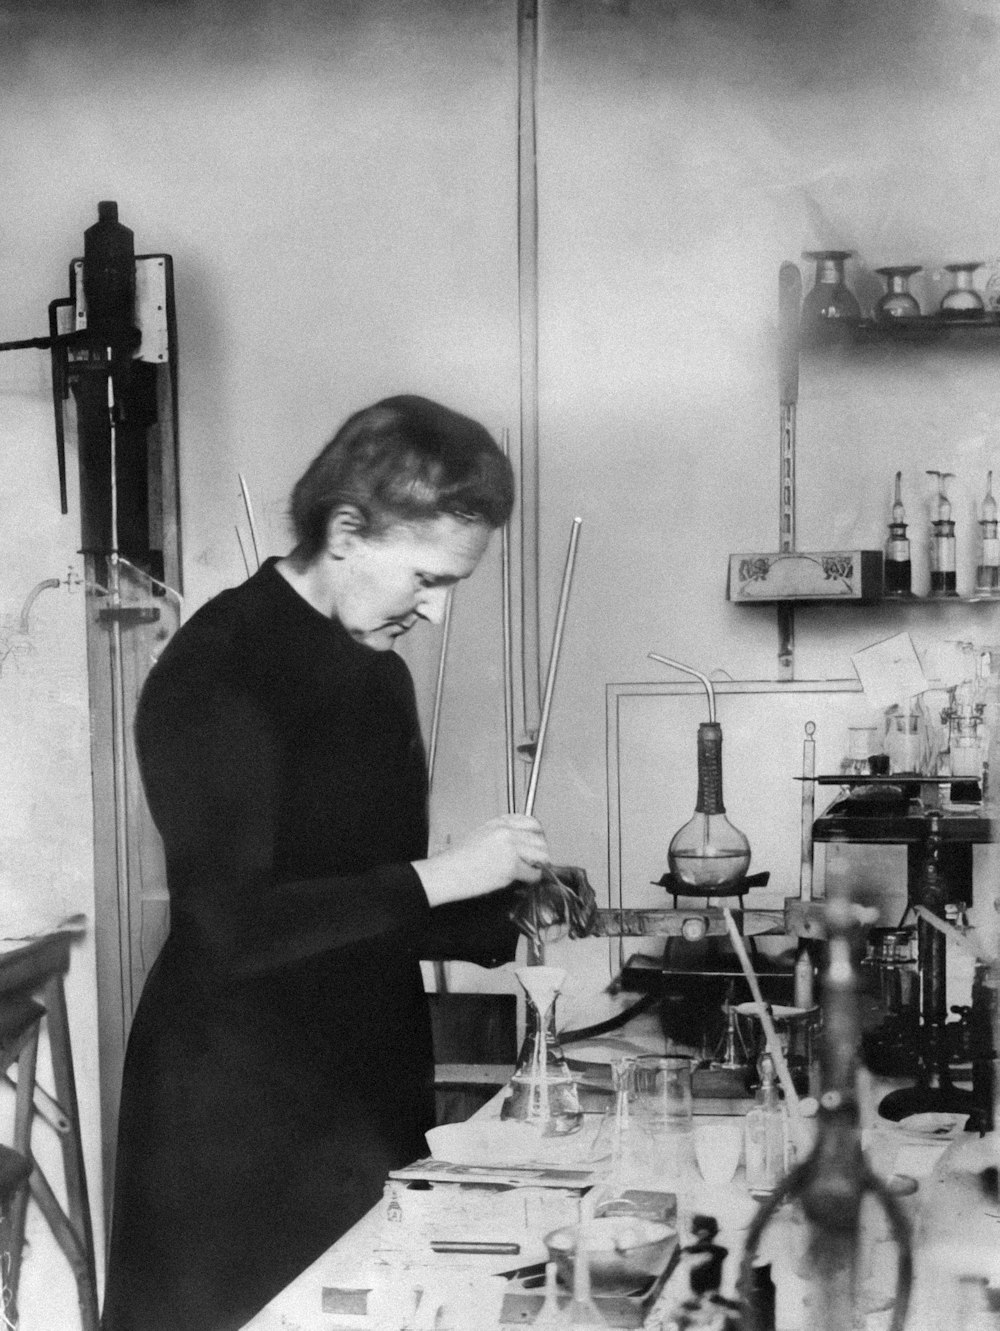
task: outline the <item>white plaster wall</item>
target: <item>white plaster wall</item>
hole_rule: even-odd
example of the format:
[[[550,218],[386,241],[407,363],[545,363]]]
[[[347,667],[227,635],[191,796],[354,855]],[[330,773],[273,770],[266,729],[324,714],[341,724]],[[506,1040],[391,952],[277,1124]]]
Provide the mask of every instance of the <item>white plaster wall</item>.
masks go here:
[[[74,518],[60,516],[51,401],[41,389],[32,354],[0,362],[0,433],[4,442],[5,474],[0,500],[0,725],[4,761],[0,778],[0,936],[27,936],[77,914],[94,920],[89,729],[83,599]],[[93,934],[88,926],[72,949],[70,970],[65,982],[88,1182],[92,1199],[101,1198],[101,1162]],[[77,1322],[75,1286],[68,1266],[62,1259],[36,1207],[29,1208],[20,1300],[23,1327],[73,1327]],[[33,1131],[34,1153],[63,1205],[67,1204],[57,1136],[38,1118]],[[10,1087],[0,1083],[0,1140],[11,1141],[15,1095]],[[54,1089],[47,1035],[42,1036],[37,1079],[51,1094]],[[34,587],[51,578],[61,585],[39,592],[22,623],[22,611]],[[98,1262],[103,1263],[103,1235],[97,1228]]]
[[[777,674],[774,615],[726,605],[727,553],[777,545],[777,413],[775,339],[778,264],[808,248],[836,245],[858,251],[857,285],[871,299],[874,266],[893,260],[925,263],[997,255],[997,14],[988,0],[751,3],[638,0],[544,0],[539,109],[543,645],[550,633],[571,517],[585,520],[539,802],[556,857],[586,865],[599,891],[606,890],[604,683],[653,677],[644,656],[650,648],[743,678]],[[43,332],[47,302],[67,292],[66,271],[101,198],[116,198],[140,250],[172,253],[177,275],[185,590],[191,607],[244,575],[235,526],[245,527],[237,473],[248,478],[265,553],[285,550],[284,503],[291,482],[346,412],[385,392],[424,391],[517,435],[515,0],[224,5],[220,0],[78,7],[50,0],[7,13],[0,59],[0,175],[7,185],[0,227],[0,305],[4,337]],[[943,465],[960,473],[955,493],[967,582],[972,509],[998,445],[991,368],[962,360],[803,380],[799,438],[799,545],[882,544],[892,473],[903,467],[916,549],[926,521],[923,469]],[[497,552],[457,599],[433,802],[437,845],[498,809],[503,799]],[[846,676],[852,650],[906,627],[920,643],[939,637],[996,640],[991,613],[962,607],[937,611],[804,611],[797,616],[799,677]],[[16,403],[1,399],[3,435],[17,467],[52,455],[44,356],[23,352]],[[599,1016],[611,964],[604,944],[553,949],[572,969],[566,1016]],[[92,977],[84,950],[75,961],[77,1050],[88,1074],[96,1061]],[[2,613],[14,614],[27,584],[64,569],[60,544],[2,581]],[[406,647],[429,713],[437,646],[430,633]],[[22,551],[35,539],[34,508],[21,503],[5,541]],[[84,896],[89,854],[83,830],[69,857],[73,892]],[[732,809],[755,768],[733,763],[725,775]],[[60,650],[82,652],[82,624],[60,618]],[[49,837],[44,824],[20,824],[21,850]],[[44,512],[54,505],[51,470],[39,487]],[[80,739],[73,779],[86,778],[86,745]],[[38,620],[57,615],[57,594],[47,592]],[[10,697],[19,725],[38,708]],[[59,616],[77,604],[59,592]]]

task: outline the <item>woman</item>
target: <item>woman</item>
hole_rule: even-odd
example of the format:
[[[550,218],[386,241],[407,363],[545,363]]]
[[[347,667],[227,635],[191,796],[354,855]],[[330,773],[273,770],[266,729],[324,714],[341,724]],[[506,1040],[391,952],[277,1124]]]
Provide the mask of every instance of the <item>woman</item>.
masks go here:
[[[440,621],[449,587],[470,575],[514,502],[510,466],[481,425],[423,398],[396,396],[352,415],[296,484],[291,500],[295,549],[203,606],[175,636],[146,680],[136,719],[137,750],[148,801],[165,846],[171,905],[171,933],[147,981],[130,1034],[124,1073],[104,1324],[106,1331],[227,1331],[239,1327],[379,1199],[387,1171],[425,1153],[424,1130],[433,1124],[433,1062],[419,960],[458,956],[491,966],[513,959],[512,882],[535,882],[550,858],[540,824],[519,814],[498,817],[443,853],[427,857],[426,770],[411,678],[392,645],[420,620]]]

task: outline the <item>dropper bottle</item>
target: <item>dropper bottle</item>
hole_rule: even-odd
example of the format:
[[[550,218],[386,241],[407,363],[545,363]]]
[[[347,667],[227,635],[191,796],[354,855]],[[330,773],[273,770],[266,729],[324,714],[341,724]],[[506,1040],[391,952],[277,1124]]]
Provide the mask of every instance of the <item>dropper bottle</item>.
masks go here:
[[[932,596],[957,596],[955,524],[951,516],[951,505],[946,494],[945,482],[955,476],[951,473],[928,469],[927,474],[938,477],[938,493],[935,517],[932,522],[931,556],[930,561],[930,592]]]
[[[912,570],[910,544],[907,534],[906,516],[901,496],[901,471],[895,473],[895,495],[885,548],[884,583],[884,595],[892,597],[911,596],[911,582]]]
[[[977,568],[975,589],[977,593],[985,594],[994,596],[1000,594],[1000,539],[998,539],[998,515],[997,504],[992,494],[992,471],[988,471],[986,495],[983,502],[979,524],[981,528],[981,539],[980,556]]]

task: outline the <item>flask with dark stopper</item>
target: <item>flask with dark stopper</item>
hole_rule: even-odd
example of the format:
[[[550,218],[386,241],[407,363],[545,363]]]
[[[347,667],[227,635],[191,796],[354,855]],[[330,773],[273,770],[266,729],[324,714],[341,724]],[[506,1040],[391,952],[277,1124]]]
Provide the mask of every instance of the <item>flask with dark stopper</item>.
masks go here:
[[[697,740],[698,768],[698,790],[694,816],[673,836],[668,849],[669,871],[676,880],[691,889],[693,894],[708,894],[745,877],[752,856],[748,838],[727,818],[723,800],[722,777],[722,729],[716,721],[699,723]]]

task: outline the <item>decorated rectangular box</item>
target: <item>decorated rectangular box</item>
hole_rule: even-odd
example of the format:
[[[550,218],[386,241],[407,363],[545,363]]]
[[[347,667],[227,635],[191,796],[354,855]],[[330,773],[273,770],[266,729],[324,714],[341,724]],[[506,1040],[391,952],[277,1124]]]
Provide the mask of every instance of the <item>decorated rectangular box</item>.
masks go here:
[[[834,601],[873,602],[881,599],[883,588],[883,553],[879,550],[837,550],[818,552],[757,552],[730,554],[727,593],[729,601],[747,604],[783,601]]]

